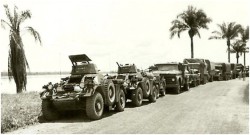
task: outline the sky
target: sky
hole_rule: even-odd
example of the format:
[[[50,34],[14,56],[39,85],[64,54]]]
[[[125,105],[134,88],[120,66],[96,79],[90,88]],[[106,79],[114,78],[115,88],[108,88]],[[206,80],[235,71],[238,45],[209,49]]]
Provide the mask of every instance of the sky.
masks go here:
[[[178,14],[186,10],[188,5],[192,5],[198,9],[203,9],[207,16],[211,18],[212,22],[208,24],[209,30],[200,29],[201,38],[194,36],[194,58],[205,58],[215,62],[227,62],[226,40],[208,40],[213,30],[218,30],[217,24],[221,24],[224,22],[236,22],[246,27],[249,23],[249,0],[153,0],[34,0],[0,0],[0,19],[7,20],[2,4],[8,4],[13,12],[13,5],[17,6],[19,11],[25,10],[29,9],[32,13],[32,18],[24,22],[20,27],[32,26],[40,33],[42,41],[42,45],[34,41],[34,38],[27,32],[21,30],[24,45],[31,72],[67,71],[71,71],[71,63],[67,55],[82,54],[87,54],[101,71],[109,71],[117,70],[116,62],[123,63],[135,63],[139,69],[145,69],[154,64],[168,62],[182,62],[184,58],[191,58],[190,40],[187,31],[182,33],[180,38],[176,37],[170,40],[170,34],[169,29],[171,26],[171,21],[175,19]],[[0,65],[1,71],[7,71],[8,57],[9,29],[0,28]],[[235,54],[231,54],[231,62],[236,63],[236,59]],[[243,63],[243,56],[241,56],[238,62]],[[247,64],[249,60],[249,54],[247,54]]]

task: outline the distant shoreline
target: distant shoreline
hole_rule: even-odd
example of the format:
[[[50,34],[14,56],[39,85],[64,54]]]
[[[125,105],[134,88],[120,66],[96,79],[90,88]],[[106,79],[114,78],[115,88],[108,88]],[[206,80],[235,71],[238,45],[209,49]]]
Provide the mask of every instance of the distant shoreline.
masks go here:
[[[63,71],[65,72],[28,72],[27,75],[61,75],[70,74],[70,72]],[[8,73],[6,72],[1,72],[1,76],[8,76]]]

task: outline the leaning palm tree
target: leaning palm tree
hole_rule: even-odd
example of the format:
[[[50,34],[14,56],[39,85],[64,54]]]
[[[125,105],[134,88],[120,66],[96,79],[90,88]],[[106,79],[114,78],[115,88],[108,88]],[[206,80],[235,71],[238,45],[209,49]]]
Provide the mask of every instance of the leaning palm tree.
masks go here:
[[[178,14],[176,19],[172,21],[172,26],[170,29],[170,36],[171,40],[176,34],[180,39],[180,33],[185,32],[183,31],[188,31],[189,36],[191,40],[191,58],[194,58],[193,43],[193,38],[196,34],[197,35],[200,37],[199,29],[203,28],[204,29],[208,29],[208,28],[207,24],[211,22],[212,20],[208,17],[207,16],[205,12],[201,9],[198,10],[192,6],[188,6],[188,9],[182,13]]]
[[[236,57],[237,63],[238,65],[238,60],[240,55],[242,55],[242,54],[245,50],[246,49],[244,43],[240,40],[238,40],[234,42],[229,46],[231,46],[230,50],[228,52],[232,53],[236,53]]]
[[[236,22],[231,22],[227,24],[226,23],[220,24],[222,25],[218,24],[216,25],[221,29],[218,31],[214,31],[212,32],[214,35],[208,38],[211,39],[226,39],[227,43],[227,50],[230,50],[230,40],[232,40],[236,38],[241,29],[241,25],[234,23]],[[230,64],[230,51],[228,51],[228,61]]]
[[[30,69],[29,68],[29,65],[25,55],[24,46],[22,40],[20,27],[23,22],[28,19],[31,18],[31,12],[28,10],[18,12],[18,9],[15,5],[14,9],[14,13],[12,15],[8,6],[9,5],[4,5],[6,16],[7,14],[7,20],[1,20],[1,24],[4,29],[7,25],[10,30],[9,39],[9,46],[8,67],[8,75],[10,80],[13,77],[16,84],[16,89],[17,93],[20,93],[26,90],[27,78],[26,68]],[[38,40],[41,44],[41,39],[39,34],[36,30],[31,27],[25,27],[24,30],[26,30],[33,35],[36,41]]]
[[[248,51],[248,47],[246,46],[249,39],[249,26],[247,26],[245,30],[242,26],[242,29],[240,31],[241,40],[243,43],[245,47],[244,56],[244,67],[245,65],[245,53],[249,52]]]

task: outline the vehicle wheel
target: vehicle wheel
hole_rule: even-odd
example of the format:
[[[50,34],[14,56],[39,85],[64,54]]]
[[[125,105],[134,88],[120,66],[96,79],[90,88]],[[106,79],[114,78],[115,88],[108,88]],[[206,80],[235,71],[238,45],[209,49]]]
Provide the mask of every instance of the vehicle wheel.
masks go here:
[[[199,81],[201,80],[197,80],[197,85],[200,85],[201,82]]]
[[[184,90],[187,91],[190,89],[189,84],[190,83],[186,83],[185,85],[184,83]]]
[[[123,90],[121,90],[119,95],[119,99],[117,103],[116,104],[115,110],[119,112],[125,111],[124,110],[126,102],[125,94]]]
[[[211,76],[210,81],[211,82],[213,82],[213,76]]]
[[[47,100],[42,100],[42,113],[45,119],[49,121],[55,120],[59,118],[59,114],[55,108],[53,106],[52,102],[51,102]]]
[[[132,96],[132,104],[137,107],[141,106],[143,97],[143,93],[141,87],[139,87],[133,91]]]
[[[178,94],[180,93],[181,87],[180,82],[178,82],[178,84],[176,88],[175,89],[175,93]]]
[[[150,83],[148,79],[145,84],[146,84],[146,88],[147,89],[143,90],[143,96],[146,98],[148,98],[150,94],[151,90],[150,87]]]
[[[102,95],[98,92],[95,92],[95,94],[91,96],[86,99],[86,113],[89,118],[92,119],[96,120],[101,118],[101,117],[103,113],[104,107],[104,103]]]
[[[197,80],[193,81],[193,86],[196,87],[197,85]]]
[[[160,94],[160,89],[159,85],[156,85],[156,89],[157,93],[156,96],[157,94],[156,98],[159,98]]]
[[[106,84],[105,82],[105,89],[106,95],[105,93],[108,105],[112,106],[113,105],[115,101],[115,97],[116,93],[114,92],[116,92],[115,87],[112,81],[109,80]]]
[[[202,81],[202,84],[206,84],[206,77],[204,77]]]
[[[166,90],[164,89],[163,88],[160,92],[161,97],[162,96],[165,96],[166,94]]]
[[[157,96],[157,88],[154,84],[152,91],[152,93],[149,97],[149,101],[152,102],[156,102]]]

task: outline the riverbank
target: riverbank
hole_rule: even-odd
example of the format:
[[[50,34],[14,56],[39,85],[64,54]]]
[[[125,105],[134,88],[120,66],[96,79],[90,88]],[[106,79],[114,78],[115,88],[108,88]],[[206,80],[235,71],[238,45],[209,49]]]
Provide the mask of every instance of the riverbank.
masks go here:
[[[26,92],[28,93],[14,94],[1,94],[1,133],[3,133],[15,130],[22,127],[35,124],[39,122],[38,117],[41,116],[41,100],[38,92]]]

